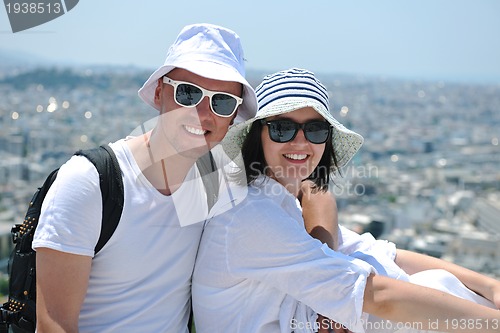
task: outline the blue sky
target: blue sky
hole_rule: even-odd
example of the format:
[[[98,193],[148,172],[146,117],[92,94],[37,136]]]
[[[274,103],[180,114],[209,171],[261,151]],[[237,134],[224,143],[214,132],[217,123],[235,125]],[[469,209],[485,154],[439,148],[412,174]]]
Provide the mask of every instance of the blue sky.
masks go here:
[[[63,16],[37,27],[15,34],[11,32],[5,8],[0,8],[0,49],[35,54],[54,61],[72,63],[133,65],[154,69],[163,62],[167,49],[183,26],[190,23],[207,22],[223,25],[236,31],[242,40],[249,69],[273,71],[296,66],[319,72],[389,76],[408,78],[447,79],[483,81],[500,83],[500,0],[310,0],[306,1],[290,0],[213,1],[201,0],[185,1],[163,0],[81,0],[76,7]]]

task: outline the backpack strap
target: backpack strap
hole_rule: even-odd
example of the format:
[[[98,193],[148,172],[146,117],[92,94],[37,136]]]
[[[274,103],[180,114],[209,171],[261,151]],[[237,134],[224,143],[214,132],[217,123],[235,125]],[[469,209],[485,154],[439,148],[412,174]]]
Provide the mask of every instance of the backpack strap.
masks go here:
[[[219,190],[219,183],[218,174],[216,171],[216,163],[210,150],[209,152],[199,158],[196,163],[198,169],[202,178],[203,183],[206,190],[207,198],[208,212],[213,207],[216,202],[218,198]],[[188,321],[188,329],[189,333],[197,332],[194,325],[193,310],[191,305],[191,309]]]
[[[219,192],[219,183],[218,174],[216,171],[216,163],[210,150],[209,152],[202,156],[197,160],[196,164],[201,175],[204,186],[206,190],[207,197],[208,211],[212,208],[217,200]]]
[[[13,245],[19,243],[19,250],[23,253],[29,253],[32,249],[32,242],[34,231],[38,224],[38,219],[40,214],[43,201],[50,187],[55,180],[59,169],[59,168],[52,171],[47,177],[43,185],[37,189],[30,201],[25,218],[22,224],[15,224],[12,228],[11,233]],[[22,237],[26,234],[30,235],[30,237]]]
[[[81,150],[75,153],[75,155],[80,155],[85,157],[94,164],[99,174],[103,210],[100,236],[95,248],[95,254],[97,254],[112,236],[120,220],[123,208],[124,200],[124,192],[122,175],[118,161],[112,149],[107,145],[103,145],[97,148],[85,150]]]

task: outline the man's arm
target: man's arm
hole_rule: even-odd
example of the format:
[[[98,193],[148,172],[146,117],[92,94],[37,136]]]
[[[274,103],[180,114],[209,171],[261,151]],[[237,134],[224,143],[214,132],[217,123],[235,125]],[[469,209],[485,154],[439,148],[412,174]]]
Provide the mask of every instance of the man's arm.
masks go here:
[[[500,309],[500,281],[496,280],[460,266],[440,259],[417,253],[405,250],[398,249],[395,261],[397,265],[409,274],[412,274],[426,270],[433,269],[442,269],[447,271],[454,275],[466,286],[471,290],[490,300]]]
[[[496,310],[453,296],[447,293],[378,275],[369,275],[367,282],[364,297],[363,311],[388,320],[406,323],[412,323],[413,327],[418,324],[418,330],[434,330],[446,332],[498,332],[500,321],[500,311]],[[462,325],[457,323],[467,323]],[[492,321],[495,325],[491,325]]]
[[[92,257],[70,254],[46,248],[36,248],[37,308],[37,333],[69,333],[78,332],[78,320],[81,306],[83,302],[87,289],[91,266]]]
[[[301,203],[303,216],[306,230],[311,236],[325,243],[331,248],[335,250],[338,248],[338,227],[337,208],[335,199],[332,193],[320,191],[313,191],[311,187],[312,181],[303,181],[299,198]]]

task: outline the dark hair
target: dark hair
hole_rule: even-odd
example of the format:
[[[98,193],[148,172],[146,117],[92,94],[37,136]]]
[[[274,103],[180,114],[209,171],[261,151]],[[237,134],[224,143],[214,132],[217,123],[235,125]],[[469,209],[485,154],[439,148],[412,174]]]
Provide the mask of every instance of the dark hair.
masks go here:
[[[261,134],[263,125],[262,125],[261,121],[254,121],[242,145],[242,154],[247,184],[251,183],[262,174],[264,174],[267,166],[264,155]],[[325,149],[318,165],[307,179],[312,181],[314,184],[313,189],[317,190],[326,191],[330,180],[330,172],[340,172],[338,165],[337,158],[333,146],[330,132],[330,136],[326,142]]]

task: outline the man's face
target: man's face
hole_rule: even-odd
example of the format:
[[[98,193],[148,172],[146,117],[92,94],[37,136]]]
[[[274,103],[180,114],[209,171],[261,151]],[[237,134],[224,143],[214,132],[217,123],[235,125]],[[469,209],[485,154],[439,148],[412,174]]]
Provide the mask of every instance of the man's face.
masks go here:
[[[160,109],[160,114],[158,128],[162,133],[166,141],[181,155],[188,157],[197,158],[202,155],[215,146],[224,138],[236,114],[230,117],[222,117],[217,115],[211,110],[209,96],[204,96],[201,102],[195,107],[183,107],[176,103],[174,99],[174,87],[168,84],[163,83],[163,79],[159,79],[157,87],[155,91],[155,103]],[[222,81],[206,78],[180,68],[177,68],[166,74],[171,80],[189,82],[208,90],[223,92],[242,97],[242,85],[236,82]]]

